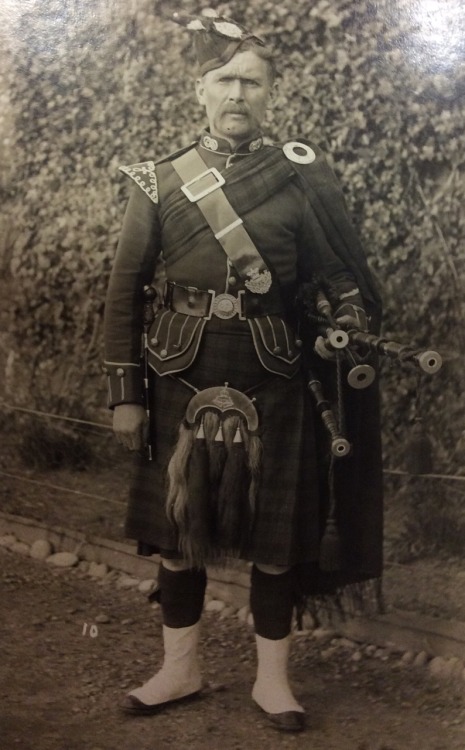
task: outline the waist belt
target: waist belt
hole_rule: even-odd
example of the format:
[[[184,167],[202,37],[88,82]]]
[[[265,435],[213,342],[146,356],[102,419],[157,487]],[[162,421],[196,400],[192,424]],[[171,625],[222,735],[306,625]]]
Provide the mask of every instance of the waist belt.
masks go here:
[[[213,316],[226,319],[236,316],[241,320],[247,320],[243,327],[250,330],[256,353],[263,367],[270,372],[289,378],[293,377],[299,368],[301,342],[296,336],[295,332],[286,322],[280,310],[265,309],[266,301],[263,296],[257,297],[262,306],[256,305],[258,311],[249,312],[248,307],[257,301],[255,296],[249,297],[247,290],[240,290],[237,297],[224,293],[217,294],[214,290],[201,290],[194,287],[187,287],[167,281],[164,307],[158,309],[147,336],[148,363],[159,376],[172,375],[187,369],[196,359],[204,332]]]
[[[176,312],[196,317],[210,319],[214,316],[223,319],[229,319],[237,315],[240,320],[267,315],[283,315],[282,305],[273,300],[267,300],[263,297],[249,297],[244,290],[240,290],[237,296],[226,293],[217,293],[213,290],[202,290],[192,286],[186,287],[167,281],[164,302],[166,307]]]
[[[242,307],[244,292],[240,290],[237,297],[227,293],[217,294],[212,290],[201,290],[195,287],[185,287],[169,281],[166,286],[165,299],[165,306],[176,312],[192,316],[210,319],[214,315],[223,319],[228,319],[238,315],[241,320],[245,320],[245,315]]]

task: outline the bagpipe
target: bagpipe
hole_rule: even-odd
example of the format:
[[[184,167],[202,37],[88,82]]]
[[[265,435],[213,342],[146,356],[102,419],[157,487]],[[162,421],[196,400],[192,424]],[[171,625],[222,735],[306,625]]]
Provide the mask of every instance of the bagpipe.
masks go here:
[[[432,375],[439,371],[442,365],[442,356],[434,350],[423,350],[399,343],[391,339],[366,332],[335,319],[333,315],[332,306],[323,290],[319,289],[316,293],[315,303],[317,314],[307,313],[309,320],[316,323],[318,332],[327,337],[327,346],[329,350],[342,352],[352,365],[347,377],[348,384],[354,388],[367,388],[375,378],[375,369],[370,365],[360,363],[359,349],[354,351],[354,346],[379,355],[383,355],[402,363],[412,364],[418,368],[424,373]]]
[[[343,360],[349,367],[345,380],[351,388],[359,390],[368,388],[376,379],[376,368],[366,360],[374,355],[385,356],[400,363],[416,368],[420,373],[430,375],[436,374],[442,368],[442,357],[437,351],[430,349],[424,350],[400,343],[389,338],[364,331],[352,324],[336,319],[333,312],[333,306],[326,291],[320,286],[310,285],[300,310],[315,336],[324,336],[324,346],[339,368]],[[308,388],[314,399],[317,411],[320,415],[331,441],[331,454],[336,457],[344,457],[350,453],[350,443],[342,433],[328,399],[325,398],[321,381],[312,369],[308,367]]]
[[[321,570],[329,572],[340,570],[343,565],[343,545],[341,541],[341,514],[347,499],[344,495],[345,487],[354,473],[363,472],[374,461],[381,468],[381,455],[378,387],[377,383],[379,356],[395,360],[398,364],[417,371],[420,376],[432,376],[442,368],[442,356],[432,349],[420,349],[365,330],[363,316],[347,315],[341,319],[333,313],[333,307],[341,315],[341,302],[339,296],[324,279],[317,279],[303,288],[298,298],[297,311],[301,338],[304,342],[304,362],[308,389],[311,394],[329,444],[326,462],[328,501],[321,541],[319,562]],[[417,418],[406,454],[410,454],[411,473],[428,473],[431,469],[431,452],[427,437],[423,432],[421,420]],[[328,356],[323,358],[312,348],[320,335]],[[350,468],[342,459],[352,459]],[[361,324],[358,328],[356,317]]]

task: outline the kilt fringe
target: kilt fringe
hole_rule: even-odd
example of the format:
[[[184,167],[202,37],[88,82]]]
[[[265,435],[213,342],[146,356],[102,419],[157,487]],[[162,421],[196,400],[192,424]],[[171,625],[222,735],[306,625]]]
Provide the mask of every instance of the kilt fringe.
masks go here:
[[[202,567],[208,561],[235,555],[248,544],[253,525],[260,479],[262,452],[261,440],[257,435],[249,433],[245,420],[238,415],[224,416],[216,410],[204,410],[193,426],[185,421],[179,426],[178,439],[168,466],[168,488],[165,513],[178,529],[179,549],[192,567]]]
[[[296,605],[296,617],[298,630],[303,628],[303,617],[306,611],[310,614],[316,627],[327,624],[331,624],[337,621],[345,621],[349,618],[360,616],[367,617],[385,614],[386,610],[382,587],[382,577],[378,577],[367,580],[338,585],[333,590],[326,593],[302,594],[298,597]]]

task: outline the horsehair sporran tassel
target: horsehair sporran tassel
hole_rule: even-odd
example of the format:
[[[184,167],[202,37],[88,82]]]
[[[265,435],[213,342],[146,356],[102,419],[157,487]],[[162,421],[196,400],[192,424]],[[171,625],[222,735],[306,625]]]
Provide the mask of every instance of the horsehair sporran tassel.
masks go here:
[[[218,412],[211,410],[205,410],[202,412],[203,418],[203,425],[205,433],[207,444],[211,444],[215,440],[220,424],[220,416]]]
[[[213,441],[207,443],[209,450],[209,468],[210,480],[213,490],[219,486],[226,459],[226,449],[223,432],[223,424],[220,418],[218,427]]]
[[[250,482],[250,474],[247,464],[247,458],[241,433],[238,417],[229,417],[224,422],[225,443],[227,434],[227,456],[218,492],[217,505],[216,531],[221,545],[229,549],[240,549],[247,537],[250,524],[248,496],[247,490]]]
[[[262,464],[263,445],[261,440],[258,435],[251,434],[247,434],[247,440],[244,440],[246,451],[248,458],[248,466],[250,471],[251,479],[248,496],[251,515],[251,519],[253,520],[260,483]]]
[[[188,506],[184,525],[178,524],[179,532],[179,546],[185,558],[190,562],[191,566],[201,568],[209,552],[214,521],[212,513],[210,498],[209,465],[209,458],[206,438],[202,419],[196,433],[189,462],[188,489]]]
[[[188,474],[188,465],[196,433],[186,424],[182,422],[179,428],[178,435],[178,440],[173,454],[168,465],[167,474],[168,484],[168,488],[166,504],[166,510],[168,517],[178,525],[184,525],[188,498],[187,478]]]

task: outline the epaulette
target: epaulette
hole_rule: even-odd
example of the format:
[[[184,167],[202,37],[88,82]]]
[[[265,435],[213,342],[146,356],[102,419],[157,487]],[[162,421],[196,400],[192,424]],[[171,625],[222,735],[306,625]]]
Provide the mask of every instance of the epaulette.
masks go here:
[[[156,165],[164,163],[173,159],[189,150],[196,145],[197,141],[194,141],[186,146],[156,161],[147,161],[126,166],[119,167],[119,170],[132,179],[148,196],[155,204],[158,204],[158,186],[157,177],[155,169]]]
[[[151,161],[144,162],[126,166],[122,166],[118,169],[129,177],[146,193],[153,203],[158,204],[158,187],[155,169],[155,162]]]

